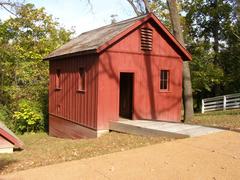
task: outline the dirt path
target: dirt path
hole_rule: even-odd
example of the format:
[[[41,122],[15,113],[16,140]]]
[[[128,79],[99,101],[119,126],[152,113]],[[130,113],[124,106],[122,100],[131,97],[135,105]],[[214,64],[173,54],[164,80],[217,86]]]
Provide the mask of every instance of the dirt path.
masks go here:
[[[7,175],[0,177],[0,179],[42,179],[46,180],[51,179],[139,179],[200,179],[198,180],[207,179],[240,179],[240,133],[230,132],[227,131],[194,138],[183,139],[165,143],[117,153],[110,154],[89,159],[64,163],[32,169]]]

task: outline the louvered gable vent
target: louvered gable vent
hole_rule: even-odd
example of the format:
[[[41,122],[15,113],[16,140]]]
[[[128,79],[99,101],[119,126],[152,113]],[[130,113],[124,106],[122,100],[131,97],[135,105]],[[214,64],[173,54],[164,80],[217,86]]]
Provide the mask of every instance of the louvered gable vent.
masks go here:
[[[141,31],[141,49],[145,51],[151,51],[152,49],[152,29],[146,28],[142,28]]]

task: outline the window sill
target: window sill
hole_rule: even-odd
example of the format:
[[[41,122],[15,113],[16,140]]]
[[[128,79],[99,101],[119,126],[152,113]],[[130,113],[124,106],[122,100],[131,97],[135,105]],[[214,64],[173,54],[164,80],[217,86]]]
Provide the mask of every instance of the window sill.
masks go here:
[[[172,91],[168,90],[159,90],[159,93],[172,93]]]

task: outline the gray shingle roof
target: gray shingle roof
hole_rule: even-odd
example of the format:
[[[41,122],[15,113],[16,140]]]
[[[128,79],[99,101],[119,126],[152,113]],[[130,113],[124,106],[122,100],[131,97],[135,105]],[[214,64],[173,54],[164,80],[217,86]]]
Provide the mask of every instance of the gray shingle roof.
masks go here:
[[[71,40],[67,43],[54,51],[45,58],[47,59],[68,54],[71,54],[80,52],[92,50],[96,50],[96,49],[110,40],[128,28],[140,19],[144,18],[146,15],[142,16],[141,16],[133,18],[116,23],[98,28],[81,34],[77,37]]]

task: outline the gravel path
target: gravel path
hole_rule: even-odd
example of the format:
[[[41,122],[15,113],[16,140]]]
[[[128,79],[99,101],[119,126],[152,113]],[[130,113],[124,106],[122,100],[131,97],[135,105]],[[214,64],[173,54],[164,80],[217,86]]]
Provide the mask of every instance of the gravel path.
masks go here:
[[[41,167],[2,176],[0,179],[42,179],[46,180],[59,179],[126,179],[162,179],[210,179],[214,180],[225,179],[240,179],[240,133],[225,131],[203,136],[185,139],[181,139],[174,141],[150,146],[122,152],[115,153],[82,160],[63,163],[49,166]]]

